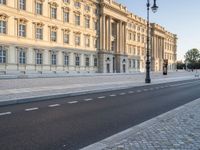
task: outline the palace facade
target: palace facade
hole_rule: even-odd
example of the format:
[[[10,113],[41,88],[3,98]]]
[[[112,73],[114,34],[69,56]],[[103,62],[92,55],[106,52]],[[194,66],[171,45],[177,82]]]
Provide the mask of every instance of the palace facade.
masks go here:
[[[145,72],[147,24],[146,20],[129,12],[126,7],[112,0],[0,0],[0,74],[23,74],[34,73],[38,74],[49,73],[120,73]],[[169,69],[171,70],[175,69],[176,59],[177,39],[176,35],[165,30],[162,26],[153,23],[150,25],[151,31],[151,67],[152,71],[161,71],[164,59],[168,59]]]

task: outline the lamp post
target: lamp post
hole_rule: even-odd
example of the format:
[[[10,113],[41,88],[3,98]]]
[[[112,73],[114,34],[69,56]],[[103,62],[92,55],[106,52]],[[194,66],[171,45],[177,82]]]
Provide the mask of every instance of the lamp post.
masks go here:
[[[147,55],[146,66],[146,74],[145,83],[151,83],[150,72],[150,44],[149,46],[150,42],[150,27],[149,16],[150,4],[150,0],[147,0],[147,52],[146,57]],[[154,14],[157,10],[158,8],[158,6],[156,4],[156,0],[154,0],[154,3],[152,7],[151,8]]]

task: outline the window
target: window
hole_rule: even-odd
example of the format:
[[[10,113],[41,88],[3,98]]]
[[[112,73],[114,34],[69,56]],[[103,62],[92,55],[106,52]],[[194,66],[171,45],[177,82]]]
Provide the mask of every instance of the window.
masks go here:
[[[137,60],[133,59],[133,68],[136,68],[136,61]]]
[[[140,60],[138,60],[137,63],[137,68],[140,69]]]
[[[42,7],[42,3],[36,2],[36,14],[42,15],[43,10]]]
[[[80,26],[80,16],[79,15],[75,15],[75,25]]]
[[[111,43],[111,50],[114,51],[115,49],[115,42],[113,40]]]
[[[20,48],[19,51],[19,64],[26,64],[26,53],[23,48]]]
[[[97,48],[97,38],[94,38],[94,48]]]
[[[19,36],[22,37],[26,37],[26,25],[22,24],[19,24]]]
[[[132,33],[130,31],[129,36],[129,40],[133,39],[132,38]]]
[[[89,57],[86,57],[85,60],[85,66],[88,67],[89,67],[90,63],[89,61],[90,61]]]
[[[137,34],[137,41],[140,42],[140,34]]]
[[[64,14],[64,22],[69,22],[69,12],[64,12],[63,16]]]
[[[81,7],[81,3],[79,2],[74,2],[74,6],[77,8],[80,8]]]
[[[43,62],[43,54],[41,52],[37,52],[36,55],[36,64],[41,65]]]
[[[140,47],[138,47],[137,50],[137,55],[140,55]]]
[[[53,52],[51,55],[51,63],[52,65],[56,65],[57,63],[57,55]]]
[[[64,34],[63,41],[65,44],[69,44],[69,34]]]
[[[77,56],[75,58],[75,64],[76,66],[80,66],[80,58],[81,57]]]
[[[90,37],[89,36],[85,36],[85,45],[86,47],[90,47]]]
[[[26,0],[19,0],[19,8],[22,10],[26,10]]]
[[[94,65],[96,68],[98,64],[97,59],[95,56],[94,61]]]
[[[52,42],[56,42],[57,40],[57,32],[55,31],[51,31],[51,40]]]
[[[43,38],[43,29],[41,28],[36,28],[36,39],[42,40]]]
[[[69,66],[69,56],[66,54],[64,54],[64,65]]]
[[[90,6],[86,5],[85,6],[85,11],[89,12],[90,10]]]
[[[6,51],[1,45],[0,47],[0,65],[2,63],[6,63]]]
[[[51,7],[51,18],[56,19],[57,17],[57,8],[53,7]]]
[[[90,18],[85,18],[85,28],[90,28]]]
[[[69,5],[70,1],[71,0],[63,0],[64,3],[68,3]]]
[[[132,62],[133,61],[129,60],[129,68],[133,67],[132,66]]]
[[[6,34],[6,29],[7,31],[6,27],[7,29],[7,22],[5,21],[0,20],[0,33]]]
[[[75,44],[76,46],[80,46],[80,35],[75,35]]]
[[[0,0],[0,4],[2,4],[6,5],[6,0]]]

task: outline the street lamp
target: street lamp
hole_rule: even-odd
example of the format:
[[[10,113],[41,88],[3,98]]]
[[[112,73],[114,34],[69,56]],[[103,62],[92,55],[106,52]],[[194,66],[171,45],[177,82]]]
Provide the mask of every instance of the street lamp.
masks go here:
[[[145,83],[151,83],[150,72],[150,44],[149,46],[150,42],[150,38],[149,40],[150,36],[150,29],[149,16],[150,4],[150,0],[147,0],[147,52],[146,57],[147,55],[146,66],[146,74]],[[154,14],[157,10],[158,8],[158,6],[156,4],[156,0],[154,0],[154,3],[152,7],[151,8]]]

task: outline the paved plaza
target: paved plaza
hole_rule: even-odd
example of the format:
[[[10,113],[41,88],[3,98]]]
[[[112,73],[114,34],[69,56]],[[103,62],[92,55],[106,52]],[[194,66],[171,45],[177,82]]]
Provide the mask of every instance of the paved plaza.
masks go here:
[[[120,133],[99,142],[85,148],[82,150],[141,150],[200,150],[200,99],[197,100],[182,106],[150,120],[133,127]]]
[[[42,98],[52,97],[67,96],[85,93],[99,92],[104,91],[115,89],[119,89],[137,86],[145,85],[144,81],[145,75],[144,73],[138,73],[134,74],[98,74],[87,76],[77,76],[53,78],[40,78],[18,79],[4,79],[0,80],[0,105],[20,103],[18,102],[23,101],[32,101],[39,100]],[[195,78],[195,72],[178,71],[180,72],[170,72],[167,76],[163,76],[161,72],[159,73],[152,73],[151,78],[152,76],[152,84],[155,84],[182,80],[193,79]]]

